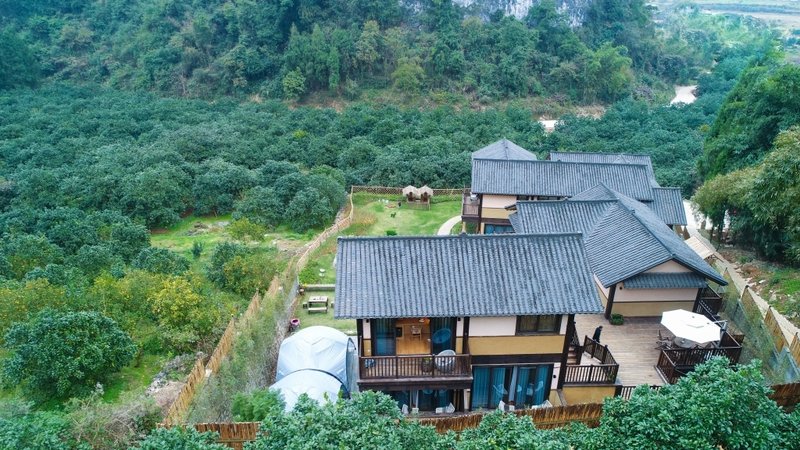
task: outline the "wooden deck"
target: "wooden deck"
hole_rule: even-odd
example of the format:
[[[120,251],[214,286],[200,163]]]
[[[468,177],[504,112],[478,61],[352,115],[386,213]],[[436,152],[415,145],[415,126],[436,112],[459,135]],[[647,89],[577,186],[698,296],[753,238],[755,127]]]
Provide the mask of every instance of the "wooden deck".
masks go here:
[[[626,317],[624,325],[612,327],[602,315],[597,315],[576,315],[576,325],[578,336],[592,336],[596,327],[602,324],[601,344],[607,345],[614,358],[619,365],[618,380],[624,385],[661,385],[666,384],[654,367],[658,361],[660,351],[655,348],[659,329],[664,336],[671,336],[670,332],[660,324],[660,317],[644,318],[630,318]],[[585,354],[580,364],[596,364]]]

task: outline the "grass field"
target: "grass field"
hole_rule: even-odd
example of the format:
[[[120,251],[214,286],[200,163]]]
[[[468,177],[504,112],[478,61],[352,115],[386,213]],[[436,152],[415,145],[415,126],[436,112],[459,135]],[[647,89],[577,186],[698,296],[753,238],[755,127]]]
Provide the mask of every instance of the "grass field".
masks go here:
[[[432,204],[430,209],[413,209],[397,205],[398,200],[397,196],[383,196],[368,194],[355,194],[354,199],[354,217],[353,224],[339,236],[386,236],[389,230],[400,236],[415,235],[434,235],[441,225],[449,219],[461,213],[461,198],[454,197]],[[335,284],[335,270],[333,263],[336,251],[336,236],[328,240],[312,255],[306,268],[301,275],[301,284]],[[457,226],[453,228],[457,232],[461,229]]]
[[[305,308],[299,307],[294,314],[301,322],[300,329],[307,328],[311,326],[325,326],[337,329],[349,335],[356,335],[356,324],[355,320],[344,320],[334,319],[333,314],[333,307],[329,308],[327,313],[315,312],[308,312]],[[328,296],[331,301],[335,301],[335,296],[333,291],[312,291],[304,293],[300,303],[307,301],[312,296]]]

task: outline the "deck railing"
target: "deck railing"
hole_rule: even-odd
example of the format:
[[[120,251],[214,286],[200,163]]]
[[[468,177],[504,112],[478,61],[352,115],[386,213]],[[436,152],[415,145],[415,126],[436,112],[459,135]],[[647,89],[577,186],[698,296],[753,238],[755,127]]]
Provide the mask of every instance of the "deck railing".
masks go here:
[[[384,356],[368,356],[359,358],[359,371],[361,379],[390,379],[413,378],[439,378],[471,376],[471,359],[469,354],[457,354],[455,355],[406,355]]]
[[[721,308],[723,299],[717,292],[709,288],[704,288],[701,292],[697,300],[693,309],[693,312],[702,314],[713,321],[719,320],[717,314]]]
[[[619,368],[619,364],[604,364],[600,365],[566,365],[566,373],[564,381],[565,384],[605,384],[609,383],[613,384],[616,380]]]
[[[616,396],[620,397],[626,400],[630,399],[634,390],[640,386],[627,385],[623,386],[618,386]],[[658,390],[663,386],[657,385],[651,385],[648,387],[652,390]]]
[[[718,347],[706,348],[675,348],[662,350],[659,357],[656,367],[668,383],[673,384],[681,377],[694,370],[695,366],[709,360],[714,357],[720,356],[728,359],[731,365],[737,364],[742,352],[741,342],[726,332],[723,332],[721,341]]]
[[[602,345],[598,342],[585,335],[583,350],[584,351],[602,363],[598,365],[567,365],[564,383],[569,384],[600,384],[615,383],[618,373],[619,365],[613,357],[607,346]]]
[[[468,194],[464,194],[462,204],[462,217],[469,218],[478,218],[479,214],[480,206],[481,202],[479,198],[474,199]]]

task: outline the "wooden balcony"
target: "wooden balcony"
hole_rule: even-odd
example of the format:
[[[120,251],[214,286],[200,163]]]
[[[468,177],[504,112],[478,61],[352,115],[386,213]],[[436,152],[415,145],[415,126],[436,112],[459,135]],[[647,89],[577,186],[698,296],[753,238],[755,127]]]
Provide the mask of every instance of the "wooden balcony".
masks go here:
[[[613,384],[616,382],[619,369],[619,365],[613,357],[607,346],[602,345],[585,335],[584,343],[580,348],[592,358],[593,364],[567,364],[565,373],[564,384]]]
[[[359,357],[359,385],[373,389],[387,389],[400,386],[415,385],[425,386],[431,388],[442,388],[457,389],[470,387],[472,382],[471,356],[466,353],[446,356],[430,355],[407,355]]]
[[[741,342],[742,336],[737,340],[727,332],[723,332],[719,345],[706,348],[675,348],[662,350],[657,363],[656,368],[666,381],[673,385],[681,377],[694,370],[695,366],[717,356],[726,357],[731,365],[737,364],[741,355],[742,349]]]
[[[479,219],[480,208],[481,202],[480,198],[473,198],[468,194],[464,194],[462,201],[462,211],[461,215],[464,222],[477,222]]]

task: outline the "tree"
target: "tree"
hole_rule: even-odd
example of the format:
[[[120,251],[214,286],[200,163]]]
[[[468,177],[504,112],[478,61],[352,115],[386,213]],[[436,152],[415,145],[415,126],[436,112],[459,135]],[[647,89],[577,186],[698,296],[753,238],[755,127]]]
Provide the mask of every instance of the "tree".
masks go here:
[[[243,167],[219,159],[204,162],[200,169],[201,173],[195,178],[192,190],[194,199],[195,213],[200,215],[211,214],[228,214],[233,208],[234,202],[240,198],[242,193],[254,185],[255,181],[250,171]]]
[[[392,78],[394,82],[394,88],[401,92],[414,95],[419,92],[425,73],[419,63],[418,59],[414,58],[401,58],[398,62],[397,68],[392,74]]]
[[[289,204],[286,210],[286,216],[293,230],[300,232],[304,232],[312,228],[320,227],[330,220],[335,212],[327,199],[323,197],[317,189],[309,187],[298,192]]]
[[[5,234],[0,244],[0,254],[2,254],[10,266],[11,276],[16,279],[22,279],[28,272],[37,267],[43,268],[47,265],[53,263],[59,263],[63,257],[63,253],[61,249],[43,237],[26,234],[15,234],[11,235]]]
[[[291,100],[297,100],[305,93],[306,87],[305,88],[306,79],[298,69],[290,71],[283,78],[282,82],[284,97]]]
[[[419,425],[417,422],[403,420],[396,402],[390,397],[381,393],[366,391],[356,394],[352,400],[340,400],[320,405],[306,396],[302,396],[292,412],[273,416],[262,422],[261,431],[257,439],[249,448],[253,450],[280,449],[332,448],[449,449],[455,447],[454,434],[440,436],[433,427]]]
[[[0,90],[7,89],[19,86],[34,86],[38,80],[39,68],[38,62],[29,48],[13,31],[7,29],[0,31]]]
[[[112,320],[96,312],[58,312],[46,309],[30,320],[12,325],[4,337],[9,354],[2,364],[5,385],[21,385],[26,393],[39,400],[54,398],[64,398],[88,393],[96,384],[104,381],[112,374],[131,362],[136,351],[136,346],[127,334]]]
[[[761,372],[759,362],[739,366],[736,370],[729,369],[727,359],[719,357],[701,365],[674,385],[668,385],[657,391],[640,386],[629,401],[618,398],[608,399],[605,403],[599,431],[601,448],[621,447],[628,448],[657,449],[668,447],[684,449],[711,448],[742,449],[759,448],[782,448],[789,441],[783,440],[786,422],[790,418],[766,395],[770,392]]]

